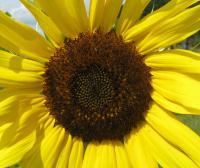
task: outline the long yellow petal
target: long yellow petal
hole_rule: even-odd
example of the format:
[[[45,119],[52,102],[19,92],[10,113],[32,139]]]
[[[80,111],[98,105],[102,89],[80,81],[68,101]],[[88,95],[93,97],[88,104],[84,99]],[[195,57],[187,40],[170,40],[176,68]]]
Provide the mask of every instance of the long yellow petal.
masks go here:
[[[25,155],[20,163],[20,166],[30,168],[36,168],[36,167],[40,168],[44,167],[44,164],[41,157],[41,152],[40,147],[41,149],[41,144],[43,140],[50,130],[52,130],[54,126],[55,120],[47,115],[48,116],[44,116],[44,117],[40,123],[41,124],[38,124],[36,131],[37,131],[36,136],[36,141],[34,145],[30,151]]]
[[[138,21],[141,16],[143,12],[143,11],[150,1],[151,0],[126,0],[126,1],[122,9],[122,11],[119,19],[117,25],[116,30],[117,34],[123,35],[122,34],[124,33]]]
[[[15,96],[8,98],[3,101],[0,102],[1,111],[0,112],[0,125],[4,125],[9,123],[13,123],[12,124],[9,128],[5,129],[0,139],[0,148],[3,148],[7,146],[11,146],[13,145],[31,133],[35,129],[40,118],[44,116],[45,114],[45,109],[41,99],[36,97],[32,95],[21,95],[19,96]],[[26,126],[29,125],[28,127]]]
[[[182,105],[179,103],[174,102],[166,98],[159,93],[155,91],[151,94],[152,99],[158,104],[165,109],[166,109],[172,112],[180,114],[200,114],[200,110],[192,108],[187,107]]]
[[[0,51],[0,67],[8,68],[14,71],[18,72],[22,71],[35,72],[43,72],[44,70],[44,64],[42,64],[38,62],[31,60],[20,57],[13,54],[12,53],[1,50]]]
[[[152,85],[156,92],[157,92],[163,96],[171,101],[186,107],[193,108],[199,110],[200,110],[199,102],[200,98],[200,82],[198,78],[196,79],[192,76],[175,72],[165,71],[152,71],[153,78],[152,81]]]
[[[107,0],[105,6],[103,15],[102,24],[101,22],[100,26],[103,32],[109,32],[110,30],[113,26],[119,13],[122,3],[122,0]]]
[[[108,141],[104,141],[99,144],[95,143],[91,143],[87,146],[86,151],[84,158],[83,164],[83,168],[101,168],[103,167],[116,168],[117,164],[115,152],[115,148],[114,147],[115,145]]]
[[[128,42],[133,41],[141,41],[152,29],[153,28],[158,26],[162,22],[166,20],[170,19],[186,9],[187,8],[193,4],[199,1],[200,0],[171,0],[164,6],[150,14],[145,17],[137,24],[129,29],[126,33],[123,34],[124,39]]]
[[[97,155],[97,146],[98,144],[93,142],[91,143],[89,143],[86,148],[85,154],[84,155],[83,164],[82,168],[94,168],[95,163],[98,156]],[[92,156],[92,160],[91,158]]]
[[[18,45],[13,44],[12,42],[0,35],[0,44],[1,48],[6,49],[13,52],[18,53],[20,49],[16,46]]]
[[[19,44],[14,44],[11,39],[9,40],[0,35],[0,47],[16,54],[19,55],[23,56],[25,58],[37,61],[38,62],[40,62],[44,64],[46,62],[48,62],[48,58],[42,57],[31,52],[32,51],[27,51],[27,50],[22,48],[17,45]]]
[[[63,148],[61,152],[56,166],[58,167],[56,168],[66,168],[69,162],[70,154],[72,147],[73,143],[72,140],[72,136],[69,134],[66,139],[63,145]]]
[[[170,144],[166,141],[155,131],[147,124],[139,131],[141,131],[142,137],[148,148],[149,152],[151,152],[154,157],[161,166],[167,168],[180,168],[184,167],[193,168],[198,168],[196,164],[187,156],[171,144]]]
[[[32,132],[25,138],[20,141],[16,142],[13,146],[2,148],[4,149],[0,149],[0,167],[9,167],[19,162],[23,157],[32,147],[35,141],[35,132]]]
[[[64,128],[60,127],[61,126],[57,126],[48,131],[43,140],[41,144],[41,155],[42,161],[44,165],[44,167],[53,168],[54,168],[57,162],[60,152],[62,151],[64,139],[65,137],[65,132]]]
[[[199,16],[200,10],[200,4],[195,7],[187,9],[183,12],[174,17],[163,21],[150,30],[149,34],[146,36],[136,44],[139,52],[142,54],[145,54],[150,53],[154,51],[177,43],[184,40],[185,39],[200,30],[200,20]]]
[[[20,57],[8,52],[0,50],[0,73],[5,75],[1,75],[0,78],[0,86],[2,87],[6,87],[6,88],[12,85],[14,87],[24,86],[24,88],[30,87],[35,88],[42,88],[42,82],[43,80],[41,76],[41,72],[42,74],[44,70],[44,64],[39,63],[35,61],[27,59]]]
[[[131,161],[132,167],[137,168],[157,168],[158,166],[158,165],[155,159],[153,158],[152,153],[151,153],[147,150],[149,149],[145,147],[146,144],[144,143],[139,131],[139,130],[135,132],[133,132],[128,136],[126,138],[124,143],[125,143],[126,150],[127,150],[130,161]]]
[[[52,38],[52,42],[58,44],[56,45],[60,45],[63,42],[64,38],[62,33],[61,32],[52,20],[39,9],[37,7],[27,0],[20,0],[34,16],[45,33],[51,40]]]
[[[146,119],[149,124],[161,135],[171,143],[176,146],[180,148],[185,153],[195,162],[200,166],[200,137],[196,134],[190,129],[180,122],[172,115],[171,115],[166,111],[159,107],[158,105],[154,104],[149,111],[146,116]]]
[[[0,102],[1,102],[7,99],[12,97],[16,97],[16,98],[15,98],[13,99],[17,99],[18,96],[19,97],[26,94],[27,98],[31,97],[35,97],[34,96],[39,98],[44,99],[43,95],[41,95],[42,88],[41,86],[37,87],[39,86],[33,87],[32,85],[28,86],[27,87],[24,83],[24,85],[6,85],[6,89],[3,85],[4,88],[2,89],[0,89]]]
[[[67,7],[68,8],[70,15],[71,13],[74,22],[76,22],[80,29],[80,32],[85,32],[89,30],[89,20],[87,14],[85,5],[84,0],[68,0],[66,1]]]
[[[20,116],[22,112],[29,110],[30,110],[37,105],[43,105],[44,101],[43,103],[44,98],[42,98],[39,94],[33,94],[27,93],[29,94],[14,95],[13,93],[13,95],[9,97],[4,99],[5,100],[0,101],[0,118],[5,115],[11,115],[14,119],[16,116]]]
[[[0,67],[0,74],[5,74],[0,76],[0,83],[1,87],[3,85],[26,85],[26,84],[30,86],[31,84],[34,89],[35,86],[33,85],[39,86],[43,80],[39,73],[33,72],[19,71],[15,71],[11,69],[2,67]]]
[[[146,57],[145,62],[148,66],[149,66],[154,70],[162,70],[179,72],[184,73],[190,77],[192,75],[191,74],[195,74],[198,78],[198,76],[200,72],[200,54],[190,51],[186,50],[176,49],[177,50],[166,51],[151,55]],[[168,97],[166,93],[161,93],[158,91],[153,91],[152,96],[153,100],[161,106],[166,109],[173,112],[183,114],[200,114],[200,110],[196,108],[188,107],[184,104],[180,102],[174,101]],[[167,78],[164,77],[163,73],[165,73],[166,72],[162,72],[162,75],[161,79],[165,79],[176,81],[171,75],[170,79],[166,77]],[[157,72],[156,75],[153,71],[154,75],[153,78],[155,78],[157,82],[159,78],[159,76]],[[179,81],[185,83],[185,79],[184,81]],[[200,79],[196,78],[194,79],[198,80]],[[192,76],[195,77],[194,75]]]
[[[187,50],[176,49],[174,50],[166,51],[158,53],[156,53],[146,57],[145,62],[146,64],[154,70],[172,70],[177,72],[186,73],[195,73],[200,74],[200,53],[194,52]]]
[[[46,112],[45,111],[41,111],[45,108],[33,107],[35,109],[32,109],[25,111],[20,115],[22,116],[17,116],[16,119],[12,120],[14,121],[12,126],[4,132],[3,136],[2,134],[0,145],[1,147],[12,146],[16,143],[27,137],[31,132],[35,131],[40,119],[44,116],[45,116]],[[31,124],[30,122],[31,120]],[[28,128],[27,126],[28,124]]]
[[[13,20],[8,16],[2,12],[0,10],[0,35],[3,39],[0,40],[0,46],[13,52],[23,55],[27,57],[31,57],[31,58],[43,61],[42,57],[43,58],[49,58],[52,54],[54,52],[54,48],[50,45],[51,44],[36,32],[36,31],[29,27],[23,24]],[[25,55],[29,53],[33,54],[31,55]],[[6,44],[10,44],[7,47]]]
[[[47,1],[41,0],[36,0],[37,4],[39,4],[42,9],[55,23],[59,28],[67,37],[71,37],[72,38],[76,37],[79,33],[87,31],[89,29],[87,15],[84,3],[84,0],[66,0],[62,1],[54,0],[45,0]]]
[[[83,141],[80,139],[74,138],[73,140],[73,144],[70,155],[69,160],[68,168],[78,168],[82,167],[83,157],[84,150]]]
[[[95,159],[97,159],[96,162],[95,166],[98,168],[104,167],[115,168],[116,168],[116,158],[114,148],[114,144],[113,144],[110,142],[102,142],[99,146],[97,150],[98,150],[97,152],[97,156],[99,156]]]
[[[0,35],[0,44],[1,48],[5,49],[16,54],[28,59],[34,60],[43,64],[46,62],[48,62],[48,58],[40,57],[40,56],[26,50],[21,48],[14,44],[12,42],[5,38]]]
[[[91,0],[90,3],[89,19],[89,21],[90,31],[92,32],[99,28],[103,18],[103,16],[106,0]]]
[[[121,167],[126,168],[131,168],[131,163],[130,163],[128,155],[125,149],[125,148],[124,144],[123,144],[119,142],[120,143],[116,143],[115,146],[115,150],[117,165],[116,167],[119,168],[123,168]]]
[[[1,139],[5,131],[10,128],[13,124],[14,123],[8,122],[6,123],[1,125],[0,128],[0,139]]]
[[[36,129],[38,121],[45,115],[45,110],[41,107],[44,106],[41,99],[33,95],[21,95],[17,97],[12,97],[0,102],[0,107],[1,105],[0,112],[0,125],[4,126],[7,124],[11,124],[9,128],[8,126],[2,133],[1,131],[0,140],[0,167],[7,167],[12,165],[20,161],[28,151],[32,148],[34,143],[35,143],[36,137]]]

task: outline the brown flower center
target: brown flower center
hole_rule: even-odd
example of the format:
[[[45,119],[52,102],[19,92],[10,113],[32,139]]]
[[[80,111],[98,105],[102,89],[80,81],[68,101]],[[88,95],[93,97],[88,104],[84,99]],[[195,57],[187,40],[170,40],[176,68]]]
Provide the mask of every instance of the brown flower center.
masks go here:
[[[117,95],[117,87],[118,89],[117,81],[113,78],[112,74],[98,65],[94,64],[90,64],[85,70],[82,70],[74,74],[71,81],[71,89],[70,89],[72,93],[74,101],[75,102],[83,108],[87,110],[87,109],[94,110],[103,110],[103,107],[107,104],[111,103],[115,95],[116,97]]]
[[[80,34],[79,37],[74,40],[66,40],[64,46],[58,49],[46,65],[46,71],[44,75],[45,81],[43,92],[46,97],[46,105],[50,110],[51,114],[56,118],[57,124],[61,125],[74,136],[80,137],[85,141],[111,139],[121,139],[127,134],[143,120],[145,112],[148,110],[151,99],[150,96],[151,90],[149,68],[144,64],[141,56],[136,52],[134,43],[125,44],[120,36],[119,38],[114,32],[111,32],[104,34],[99,30],[93,34],[87,33]]]

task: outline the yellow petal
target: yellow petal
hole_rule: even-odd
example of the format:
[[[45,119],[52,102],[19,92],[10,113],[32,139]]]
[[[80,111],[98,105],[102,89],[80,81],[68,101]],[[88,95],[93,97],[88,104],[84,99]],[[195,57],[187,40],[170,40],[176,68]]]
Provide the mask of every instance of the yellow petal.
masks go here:
[[[57,168],[66,168],[69,162],[69,159],[73,143],[72,142],[72,136],[69,134],[66,139],[63,145],[63,148],[60,154],[57,164]],[[74,145],[74,150],[75,148],[75,143]]]
[[[129,160],[128,155],[125,149],[124,144],[123,144],[119,142],[120,143],[116,143],[115,146],[115,150],[116,156],[117,166],[115,167],[119,168],[123,168],[121,167],[126,168],[131,168],[131,164]]]
[[[91,0],[90,3],[89,19],[89,21],[90,31],[92,32],[99,28],[103,18],[103,16],[105,5],[106,0]]]
[[[41,157],[41,152],[40,147],[41,149],[41,144],[43,140],[50,130],[52,130],[54,126],[55,120],[47,115],[47,117],[45,116],[46,119],[39,124],[36,130],[36,141],[34,145],[30,151],[26,154],[20,163],[21,166],[27,168],[43,168],[44,166],[44,164]]]
[[[123,36],[126,42],[135,41],[139,41],[143,39],[152,29],[153,28],[158,26],[162,22],[166,20],[170,19],[186,9],[186,8],[199,1],[200,0],[171,0],[164,6],[150,14],[145,17],[137,24],[129,29]],[[172,26],[174,24],[173,22]]]
[[[35,141],[35,131],[34,131],[31,133],[23,139],[22,140],[17,142],[13,145],[9,147],[7,147],[0,149],[0,167],[9,167],[19,162],[23,157],[32,147]]]
[[[0,35],[2,38],[0,41],[0,46],[11,51],[24,56],[41,61],[45,60],[42,58],[49,58],[52,54],[54,52],[54,48],[41,36],[34,30],[31,28],[21,23],[17,22],[13,20],[8,16],[2,12],[0,10],[0,21],[1,19],[0,26]],[[6,44],[10,44],[7,47]]]
[[[13,123],[11,127],[4,132],[1,138],[0,144],[0,148],[3,148],[15,145],[18,142],[25,138],[31,133],[36,130],[37,125],[39,121],[45,114],[43,111],[36,107],[35,106],[34,110],[24,111],[23,112],[21,116],[17,116],[16,119],[13,120]],[[40,112],[42,113],[37,113]]]
[[[197,165],[187,156],[171,144],[170,144],[166,141],[155,131],[147,124],[139,131],[141,131],[142,137],[148,148],[149,152],[151,152],[154,157],[157,161],[162,167],[171,168],[180,168],[184,167],[193,168],[197,168]]]
[[[11,124],[10,126],[1,133],[0,144],[0,167],[7,167],[12,165],[20,161],[24,156],[32,147],[35,142],[36,136],[36,130],[37,124],[40,118],[42,118],[45,113],[43,107],[41,111],[41,106],[45,106],[43,105],[44,101],[41,105],[41,99],[34,96],[28,95],[20,95],[15,100],[13,96],[12,100],[11,98],[5,100],[0,103],[1,108],[0,113],[1,114],[0,119],[0,125],[5,126],[7,122],[7,124]]]
[[[114,144],[108,141],[104,141],[99,144],[95,143],[91,143],[87,146],[86,151],[84,158],[83,164],[83,168],[101,168],[103,167],[116,168],[117,165],[116,160]]]
[[[113,26],[119,13],[121,7],[122,1],[123,0],[107,0],[105,6],[103,15],[102,24],[101,22],[100,26],[103,32],[109,32],[110,30]]]
[[[147,65],[148,66],[155,70],[172,70],[177,72],[188,73],[196,73],[200,74],[200,53],[196,53],[188,50],[175,49],[177,50],[163,51],[165,52],[156,53],[152,55],[146,57],[145,62]]]
[[[0,85],[26,85],[26,84],[30,86],[31,84],[34,89],[35,86],[33,85],[39,86],[43,80],[40,74],[35,72],[31,72],[21,71],[16,71],[8,68],[0,67],[0,74],[5,74],[0,76]]]
[[[59,126],[57,126],[48,131],[43,140],[41,144],[41,155],[42,161],[44,165],[44,167],[53,168],[54,168],[57,162],[60,152],[62,151],[65,134],[65,129]]]
[[[35,129],[40,118],[42,118],[45,114],[44,102],[41,99],[34,96],[28,95],[21,95],[19,96],[11,97],[1,102],[0,103],[1,108],[0,115],[0,125],[9,124],[7,123],[12,123],[12,124],[6,131],[5,129],[2,135],[1,134],[0,144],[0,148],[13,145],[31,133]]]
[[[36,0],[36,1],[40,6],[45,13],[50,17],[59,28],[67,37],[72,37],[70,38],[76,37],[79,33],[87,31],[89,26],[88,27],[88,22],[87,15],[85,7],[84,2],[83,0],[79,1],[80,0],[66,0],[62,1],[54,0],[45,0],[47,1],[41,0]]]
[[[25,71],[29,71],[29,72],[33,71],[38,72],[43,72],[44,70],[44,64],[42,64],[38,62],[31,60],[20,57],[13,54],[12,53],[0,50],[0,67],[8,68],[16,72]]]
[[[11,127],[13,123],[9,122],[11,123],[7,123],[0,126],[0,139],[1,139],[3,134],[7,129]]]
[[[76,22],[79,27],[80,31],[80,33],[83,32],[85,32],[89,30],[89,20],[87,14],[85,5],[84,0],[68,0],[66,1],[67,7],[67,8],[69,12],[72,16],[74,22]]]
[[[10,85],[17,87],[22,86],[24,86],[24,88],[27,88],[28,86],[32,88],[42,88],[42,82],[43,80],[41,76],[41,72],[42,74],[44,70],[44,64],[39,63],[32,60],[26,59],[7,52],[5,51],[0,50],[0,73],[5,75],[1,75],[0,78],[0,86],[7,87]]]
[[[4,49],[6,49],[13,52],[18,53],[19,53],[20,49],[21,48],[16,47],[18,46],[12,43],[12,42],[0,35],[0,47]]]
[[[126,0],[126,1],[122,9],[122,11],[119,20],[117,24],[116,33],[122,35],[124,33],[131,27],[136,23],[141,16],[143,12],[143,11],[150,1],[151,0]]]
[[[41,89],[36,87],[36,88],[32,86],[26,87],[25,83],[24,85],[18,86],[20,85],[15,86],[11,86],[13,85],[7,87],[0,90],[0,102],[1,102],[11,97],[16,97],[16,98],[24,95],[25,96],[28,98],[34,97],[34,96],[39,98],[43,98],[43,96],[41,94]]]
[[[165,109],[166,109],[172,112],[180,114],[200,114],[200,110],[192,108],[189,108],[178,103],[172,101],[166,98],[157,92],[155,90],[151,95],[152,99],[158,104]]]
[[[30,134],[30,132],[32,132],[36,128],[38,120],[44,115],[45,115],[45,111],[43,111],[38,107],[34,107],[34,110],[28,109],[30,110],[24,111],[27,109],[20,109],[20,111],[16,108],[20,108],[16,105],[16,107],[9,107],[9,109],[7,110],[15,109],[15,111],[12,110],[12,113],[7,113],[3,115],[1,113],[0,120],[0,125],[1,129],[0,138],[0,149],[3,148],[8,147],[13,145]],[[39,111],[40,113],[37,112]],[[31,124],[30,122],[31,120]],[[28,124],[28,128],[27,126]]]
[[[161,135],[171,143],[179,148],[185,153],[195,162],[200,166],[200,137],[196,134],[190,129],[180,122],[172,115],[171,115],[158,106],[159,105],[154,104],[149,111],[146,116],[146,119],[149,124]]]
[[[157,162],[156,161],[153,157],[151,153],[152,152],[149,152],[145,145],[146,145],[143,140],[140,134],[139,130],[135,132],[133,132],[128,136],[125,139],[125,146],[128,153],[128,155],[132,165],[132,167],[139,168],[157,168],[158,166]]]
[[[83,141],[80,139],[75,139],[77,138],[73,139],[73,144],[70,155],[69,160],[68,168],[78,168],[82,167],[83,157],[84,150]]]
[[[172,18],[164,20],[160,23],[158,24],[150,30],[148,35],[136,44],[139,52],[142,54],[145,54],[150,53],[154,51],[177,43],[183,40],[200,30],[200,20],[199,16],[200,10],[200,4],[195,7],[187,9],[183,12]]]
[[[0,119],[3,116],[8,115],[12,115],[13,119],[14,118],[18,115],[20,116],[22,112],[30,110],[34,107],[42,106],[43,108],[44,104],[44,98],[39,95],[41,94],[32,94],[29,93],[25,94],[13,95],[0,101]]]
[[[45,33],[51,40],[52,38],[52,42],[55,42],[58,46],[63,42],[64,38],[61,32],[52,20],[39,9],[37,7],[27,0],[20,0],[34,16]]]
[[[175,72],[165,71],[152,71],[153,78],[152,81],[152,85],[156,92],[157,92],[163,96],[171,101],[181,105],[184,106],[191,108],[200,110],[199,102],[200,98],[200,81],[192,76]]]
[[[44,64],[46,62],[48,62],[48,58],[41,57],[37,55],[36,54],[31,52],[32,51],[26,51],[28,50],[19,47],[18,44],[13,44],[13,42],[12,41],[7,39],[0,35],[0,47],[4,49],[9,50],[9,51],[22,56],[25,58],[35,60]]]
[[[116,168],[116,160],[114,148],[114,144],[113,144],[110,142],[102,142],[99,146],[97,150],[97,156],[99,157],[97,157],[95,166],[98,168],[104,167],[115,168]]]
[[[84,155],[83,164],[82,168],[94,168],[95,163],[98,156],[97,155],[97,143],[89,143],[87,146],[86,150]]]
[[[11,129],[12,129],[14,124],[13,125],[14,120],[13,122],[8,122],[4,121],[6,122],[2,124],[0,124],[0,145],[3,147],[5,147],[4,143],[5,145],[7,142],[5,143],[6,142],[2,142],[2,138],[4,137],[5,133],[6,132]],[[1,145],[2,143],[3,145],[4,146]]]

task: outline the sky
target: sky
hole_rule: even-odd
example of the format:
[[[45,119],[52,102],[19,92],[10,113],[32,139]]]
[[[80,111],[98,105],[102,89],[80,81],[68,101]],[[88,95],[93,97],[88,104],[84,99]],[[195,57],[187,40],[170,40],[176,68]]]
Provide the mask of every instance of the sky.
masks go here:
[[[14,19],[15,17],[15,19],[27,24],[34,28],[40,32],[41,31],[36,21],[29,11],[18,1],[20,0],[0,0],[0,10],[6,11],[10,13],[11,14]],[[85,2],[88,9],[89,4],[89,0],[85,0]]]

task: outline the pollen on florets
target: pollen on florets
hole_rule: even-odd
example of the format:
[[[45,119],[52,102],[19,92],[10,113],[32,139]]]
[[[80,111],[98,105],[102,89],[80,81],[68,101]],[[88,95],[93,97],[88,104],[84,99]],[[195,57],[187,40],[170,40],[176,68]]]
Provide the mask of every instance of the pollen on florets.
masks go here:
[[[43,92],[46,97],[46,105],[49,109],[51,114],[56,118],[57,123],[63,126],[73,136],[77,136],[81,138],[85,141],[90,141],[95,140],[100,141],[106,139],[121,139],[142,121],[145,113],[148,110],[151,99],[150,95],[151,93],[150,77],[149,68],[143,63],[143,59],[137,52],[133,43],[125,44],[122,38],[117,36],[115,32],[111,32],[104,34],[99,30],[94,33],[83,33],[73,40],[69,39],[65,40],[65,44],[57,50],[46,65],[46,70],[44,76],[45,80]]]

